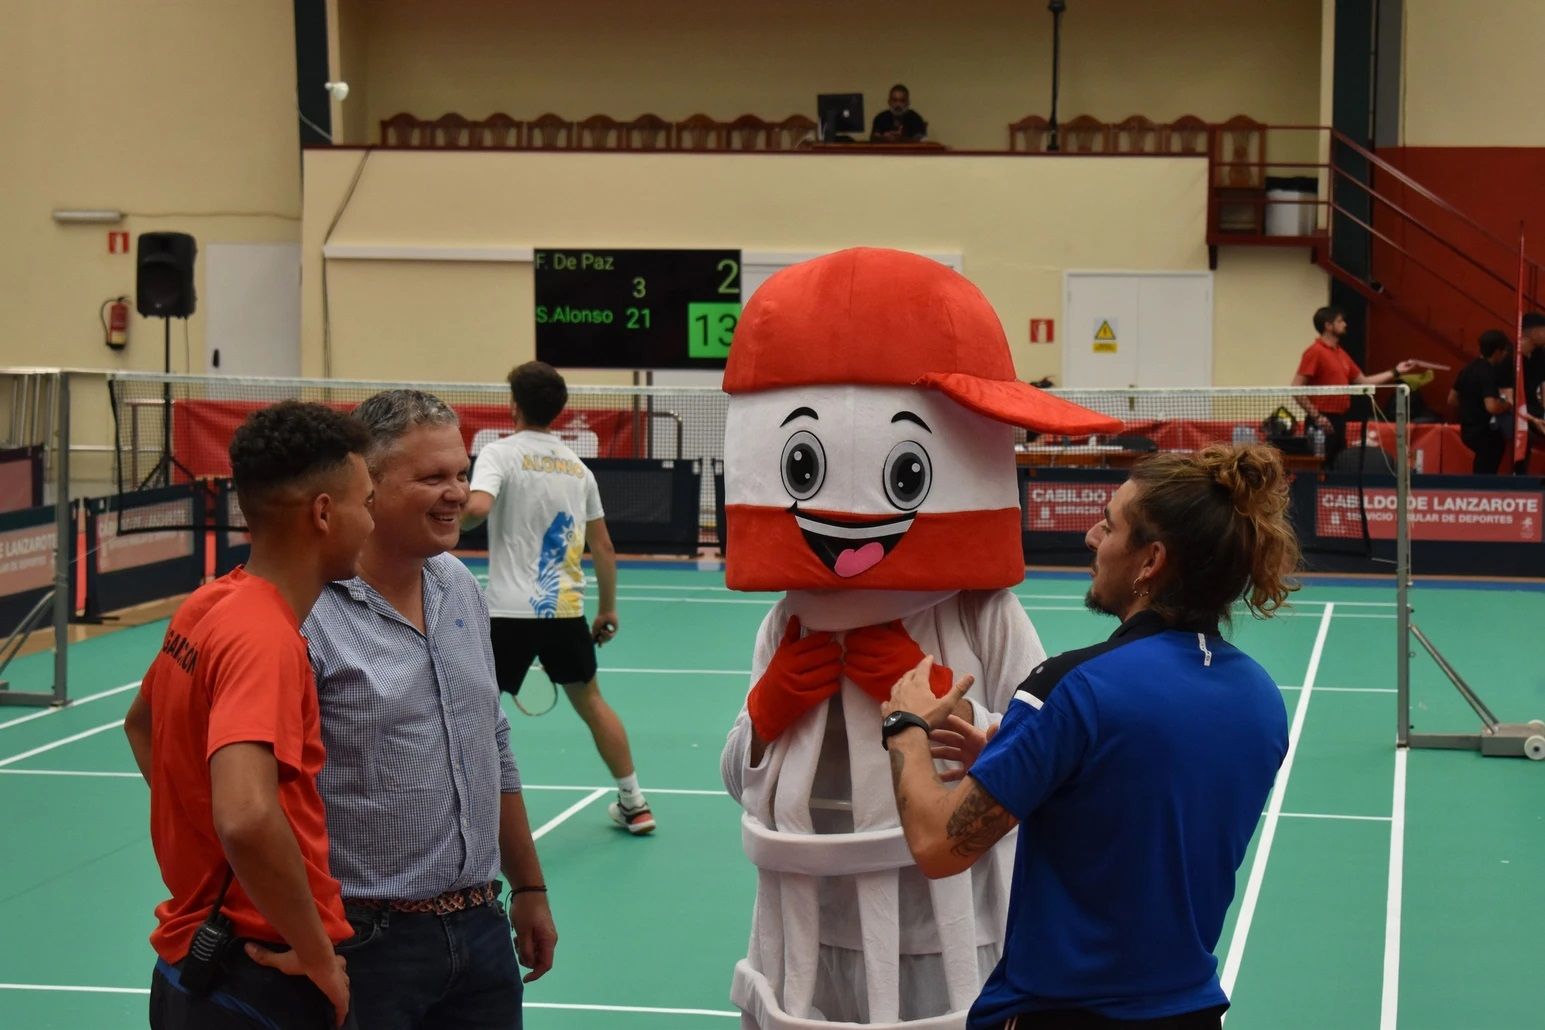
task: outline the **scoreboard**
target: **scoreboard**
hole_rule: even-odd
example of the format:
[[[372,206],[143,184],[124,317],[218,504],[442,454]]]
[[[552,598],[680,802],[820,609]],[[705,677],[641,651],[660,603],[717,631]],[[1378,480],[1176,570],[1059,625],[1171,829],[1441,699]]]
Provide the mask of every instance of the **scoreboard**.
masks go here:
[[[537,359],[559,367],[626,369],[723,369],[741,309],[741,251],[734,250],[568,249],[539,249],[534,252],[535,344]]]

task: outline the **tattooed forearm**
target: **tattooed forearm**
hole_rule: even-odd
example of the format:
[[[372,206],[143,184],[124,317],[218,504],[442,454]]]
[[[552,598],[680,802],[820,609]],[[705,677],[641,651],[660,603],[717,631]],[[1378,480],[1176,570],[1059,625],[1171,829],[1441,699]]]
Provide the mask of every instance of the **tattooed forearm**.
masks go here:
[[[974,858],[986,852],[1012,828],[1015,819],[969,777],[960,790],[967,791],[948,820],[946,831],[950,844],[951,853],[961,857]]]

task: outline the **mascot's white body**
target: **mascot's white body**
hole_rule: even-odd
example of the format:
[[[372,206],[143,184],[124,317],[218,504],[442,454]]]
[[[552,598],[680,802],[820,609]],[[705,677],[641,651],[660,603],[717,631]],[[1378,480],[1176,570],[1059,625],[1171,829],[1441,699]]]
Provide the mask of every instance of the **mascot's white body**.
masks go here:
[[[854,250],[795,266],[770,280],[749,303],[732,347],[724,388],[732,394],[726,439],[729,586],[735,589],[787,591],[762,623],[755,649],[749,699],[731,731],[721,760],[725,786],[741,803],[744,848],[759,874],[749,953],[735,968],[731,995],[747,1026],[773,1030],[843,1026],[959,1027],[1002,951],[1015,833],[962,874],[930,882],[916,869],[899,826],[874,683],[863,689],[845,674],[807,708],[787,689],[773,699],[797,706],[769,741],[757,737],[758,691],[778,691],[769,670],[780,650],[801,634],[830,633],[840,646],[854,630],[896,622],[921,652],[933,655],[955,677],[976,677],[967,697],[976,726],[992,724],[1046,652],[1010,587],[1024,578],[1012,425],[1107,432],[1109,421],[1015,382],[1001,325],[976,288],[941,265],[894,251]]]

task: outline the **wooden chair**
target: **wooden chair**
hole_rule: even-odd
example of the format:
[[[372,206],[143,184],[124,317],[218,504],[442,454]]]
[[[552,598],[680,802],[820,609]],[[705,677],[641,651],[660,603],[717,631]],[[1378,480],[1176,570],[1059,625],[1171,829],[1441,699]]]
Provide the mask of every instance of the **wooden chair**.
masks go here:
[[[1219,181],[1216,185],[1244,188],[1258,188],[1263,186],[1266,156],[1266,125],[1244,115],[1238,115],[1215,127],[1219,143]]]
[[[705,114],[695,114],[675,124],[675,145],[677,149],[695,151],[722,150],[725,146],[725,125]]]
[[[1038,115],[1030,115],[1008,125],[1009,140],[1009,151],[1016,152],[1022,150],[1031,153],[1044,153],[1049,125],[1048,120]]]
[[[421,147],[427,145],[427,134],[424,123],[410,113],[402,112],[380,122],[381,144],[385,146],[402,147]]]
[[[1161,148],[1162,152],[1186,155],[1206,155],[1208,146],[1209,125],[1205,120],[1193,115],[1184,115],[1163,127]]]
[[[523,123],[504,113],[496,113],[481,121],[472,123],[470,134],[471,139],[470,146],[475,149],[514,149],[521,146],[523,134]]]
[[[596,114],[578,123],[576,127],[576,148],[581,149],[593,150],[618,149],[621,145],[623,127],[621,123],[603,114]]]
[[[794,150],[813,142],[818,127],[816,121],[804,115],[794,114],[768,127],[768,136],[769,148],[773,150]]]
[[[671,148],[673,144],[673,133],[671,124],[658,116],[651,114],[644,114],[630,122],[619,125],[622,150],[658,150]]]
[[[730,122],[725,128],[725,143],[729,149],[739,151],[754,151],[771,149],[771,125],[760,117],[750,114],[745,114]]]
[[[1217,171],[1213,185],[1218,232],[1264,234],[1265,191],[1266,125],[1243,115],[1238,115],[1212,128],[1215,139]]]
[[[1142,154],[1156,153],[1160,152],[1161,130],[1156,123],[1139,114],[1134,114],[1113,126],[1113,137],[1114,151],[1119,153]]]
[[[546,113],[527,123],[526,128],[524,145],[526,149],[545,150],[572,149],[575,141],[575,128],[574,123],[556,114]]]
[[[1110,126],[1089,115],[1081,115],[1060,126],[1059,131],[1059,144],[1061,152],[1086,154],[1091,153],[1105,153],[1111,151],[1111,137]]]
[[[429,124],[429,146],[438,149],[464,149],[470,146],[472,122],[457,113],[447,113]]]

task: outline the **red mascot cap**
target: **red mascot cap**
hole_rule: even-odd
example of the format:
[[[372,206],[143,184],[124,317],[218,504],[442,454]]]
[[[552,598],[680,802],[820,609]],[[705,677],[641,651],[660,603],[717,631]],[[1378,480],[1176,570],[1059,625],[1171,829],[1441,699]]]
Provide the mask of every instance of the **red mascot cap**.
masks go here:
[[[923,256],[889,249],[852,248],[790,266],[770,277],[748,302],[735,332],[722,387],[729,394],[811,385],[892,385],[933,388],[987,418],[1041,432],[1075,435],[1117,432],[1121,423],[1018,381],[1003,328],[992,306],[978,288],[954,270]]]

